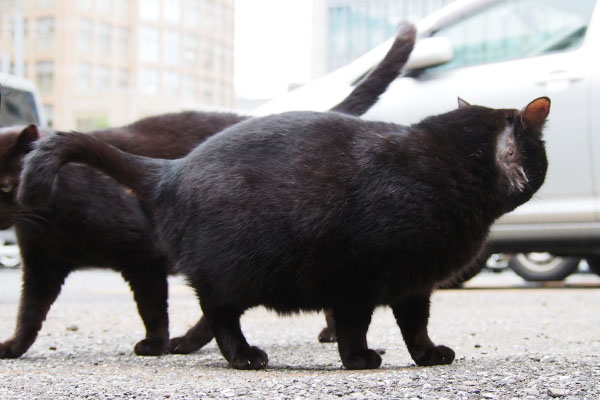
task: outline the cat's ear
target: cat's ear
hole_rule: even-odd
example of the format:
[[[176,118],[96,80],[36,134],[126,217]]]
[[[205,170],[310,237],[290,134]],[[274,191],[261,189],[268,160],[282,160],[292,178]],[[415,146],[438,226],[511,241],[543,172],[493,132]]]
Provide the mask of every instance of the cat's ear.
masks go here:
[[[460,97],[458,97],[457,100],[459,109],[462,108],[469,106],[471,105],[466,101]]]
[[[15,146],[15,150],[23,153],[27,153],[33,149],[33,143],[39,139],[40,135],[37,126],[32,124],[22,130],[17,139]]]
[[[536,99],[529,103],[526,107],[521,110],[521,119],[522,123],[525,128],[529,128],[540,129],[545,123],[550,110],[550,106],[551,102],[548,97],[541,97]]]

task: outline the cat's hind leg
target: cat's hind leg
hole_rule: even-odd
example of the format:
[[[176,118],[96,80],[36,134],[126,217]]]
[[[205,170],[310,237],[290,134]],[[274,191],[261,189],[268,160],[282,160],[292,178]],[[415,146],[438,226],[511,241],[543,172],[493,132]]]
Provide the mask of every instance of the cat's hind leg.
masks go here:
[[[169,334],[167,301],[168,295],[168,286],[166,269],[164,263],[157,261],[155,262],[148,262],[141,266],[137,266],[125,269],[121,271],[123,278],[128,281],[134,295],[138,310],[146,329],[146,337],[135,345],[134,350],[135,354],[147,356],[156,356],[164,354],[168,351]]]
[[[430,292],[421,296],[412,296],[392,306],[393,313],[400,328],[409,352],[416,364],[420,366],[427,366],[449,364],[454,360],[455,354],[453,350],[443,345],[435,345],[431,340],[428,334],[427,326],[429,317],[430,301]]]
[[[381,364],[382,360],[380,355],[375,351],[368,348],[367,343],[366,335],[371,319],[373,308],[361,306],[353,306],[346,305],[339,307],[334,307],[333,313],[337,335],[338,346],[343,365],[348,369],[371,369],[378,368]]]
[[[257,347],[248,344],[241,330],[240,321],[242,311],[235,307],[221,306],[215,307],[211,305],[204,299],[202,299],[202,308],[219,347],[223,355],[229,363],[230,366],[237,369],[264,369],[268,362],[268,356],[264,351]]]
[[[35,341],[50,308],[59,294],[66,277],[72,269],[61,263],[54,262],[47,258],[43,260],[39,257],[26,256],[26,254],[36,254],[29,252],[22,252],[23,256],[22,270],[23,276],[23,282],[15,331],[12,338],[0,343],[0,358],[18,358],[28,350]]]
[[[169,346],[169,352],[175,354],[188,354],[196,351],[211,341],[214,337],[214,336],[206,318],[203,316],[197,323],[188,330],[184,336],[182,336],[170,339]]]
[[[333,315],[333,311],[330,309],[326,309],[324,313],[326,321],[326,326],[320,332],[318,336],[319,342],[326,343],[332,343],[337,341],[337,337],[335,327],[335,323]]]

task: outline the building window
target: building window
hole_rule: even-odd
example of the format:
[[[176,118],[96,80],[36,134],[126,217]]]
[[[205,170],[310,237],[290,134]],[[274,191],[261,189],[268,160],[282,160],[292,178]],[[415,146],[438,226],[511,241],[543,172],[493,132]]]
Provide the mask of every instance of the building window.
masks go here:
[[[53,106],[50,104],[44,104],[43,106],[45,117],[46,115],[47,126],[51,128],[53,127]]]
[[[207,39],[207,40],[203,41],[203,69],[206,71],[212,71],[214,66],[214,54],[213,45],[212,41]]]
[[[129,19],[130,13],[130,7],[131,5],[130,0],[117,0],[115,3],[115,9],[117,16],[123,19]]]
[[[158,21],[160,13],[160,0],[140,0],[139,5],[140,15],[140,19],[147,21]]]
[[[90,91],[92,78],[91,79],[92,72],[92,68],[90,63],[86,62],[80,62],[78,66],[78,91],[81,93],[86,93]]]
[[[129,74],[128,70],[123,68],[119,68],[116,72],[116,85],[118,89],[125,89],[129,87]]]
[[[54,46],[54,42],[55,22],[54,18],[48,17],[46,18],[39,18],[36,23],[37,27],[36,46],[38,51],[52,51]]]
[[[116,31],[116,51],[117,55],[121,60],[125,60],[129,58],[129,29],[122,27],[118,27]]]
[[[77,131],[83,132],[95,130],[109,128],[108,117],[106,116],[95,116],[97,117],[92,117],[76,118],[76,127]]]
[[[55,0],[37,0],[36,3],[37,6],[41,8],[46,8],[54,6],[55,2]]]
[[[36,82],[40,93],[47,94],[53,92],[53,87],[54,63],[51,61],[36,62]]]
[[[79,30],[78,45],[79,51],[83,53],[87,53],[91,52],[92,48],[92,34],[93,24],[91,20],[86,18],[81,18],[79,21]]]
[[[139,56],[140,60],[144,62],[157,63],[159,58],[159,31],[157,28],[145,27],[141,27],[140,32],[140,37]]]
[[[96,79],[97,77],[96,84],[96,90],[100,92],[104,92],[110,90],[110,67],[105,65],[100,65],[97,70]]]
[[[110,25],[101,22],[98,26],[97,39],[98,37],[98,53],[102,56],[109,56],[110,54],[111,32]]]
[[[180,21],[180,0],[163,0],[164,13],[163,14],[165,21],[169,23],[178,24]]]
[[[184,0],[184,10],[183,14],[185,26],[194,28],[198,26],[199,20],[199,5],[198,0]]]
[[[110,14],[111,8],[111,0],[98,0],[100,1],[96,1],[96,10],[103,14]],[[117,0],[117,2],[123,1],[121,0]]]
[[[179,42],[179,32],[172,30],[166,30],[163,34],[163,52],[164,62],[169,65],[177,65],[179,62],[180,45]]]
[[[197,96],[198,88],[198,79],[195,75],[185,74],[183,80],[183,87],[182,85],[184,99],[185,98],[189,100],[195,101]]]
[[[213,30],[213,25],[215,20],[214,11],[214,7],[213,0],[203,0],[202,3],[202,25],[205,30],[209,32]]]
[[[92,6],[92,0],[77,0],[77,5],[79,9],[84,10],[91,10]]]
[[[209,81],[208,80],[204,82],[203,89],[202,98],[204,102],[208,104],[212,104],[213,102],[214,88],[214,83],[211,81]]]
[[[139,81],[140,91],[143,93],[153,94],[158,92],[159,74],[157,70],[154,68],[145,67],[140,69],[139,77]]]
[[[162,77],[162,88],[165,93],[173,95],[177,94],[179,90],[179,75],[174,71],[164,71]]]
[[[196,67],[198,62],[198,35],[191,33],[187,33],[185,37],[184,52],[184,62],[186,66],[191,67]]]

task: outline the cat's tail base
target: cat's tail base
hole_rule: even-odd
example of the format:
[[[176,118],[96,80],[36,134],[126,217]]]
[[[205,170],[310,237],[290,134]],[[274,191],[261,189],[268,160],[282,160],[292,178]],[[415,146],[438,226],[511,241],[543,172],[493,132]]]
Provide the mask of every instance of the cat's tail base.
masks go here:
[[[60,169],[64,165],[71,162],[83,163],[96,168],[110,176],[118,182],[130,188],[140,197],[144,197],[148,194],[146,186],[147,178],[163,160],[155,160],[129,154],[121,151],[89,135],[75,132],[70,133],[59,132],[36,142],[35,149],[27,155],[22,172],[17,197],[20,204],[28,208],[40,207],[45,205],[50,201],[55,180]]]

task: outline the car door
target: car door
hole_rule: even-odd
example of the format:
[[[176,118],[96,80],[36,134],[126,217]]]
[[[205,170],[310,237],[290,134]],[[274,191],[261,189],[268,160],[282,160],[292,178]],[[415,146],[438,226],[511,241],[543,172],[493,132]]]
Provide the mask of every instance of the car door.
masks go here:
[[[588,62],[591,49],[586,33],[596,0],[563,1],[559,0],[502,0],[447,26],[442,26],[430,35],[450,38],[455,52],[453,60],[446,64],[428,69],[396,81],[366,117],[403,123],[415,122],[428,115],[455,109],[458,95],[471,103],[494,107],[521,108],[537,97],[548,96],[552,101],[550,118],[545,131],[549,164],[546,181],[533,200],[503,218],[500,222],[516,224],[578,223],[596,220],[597,213],[592,166],[589,118],[590,90],[594,66]]]

